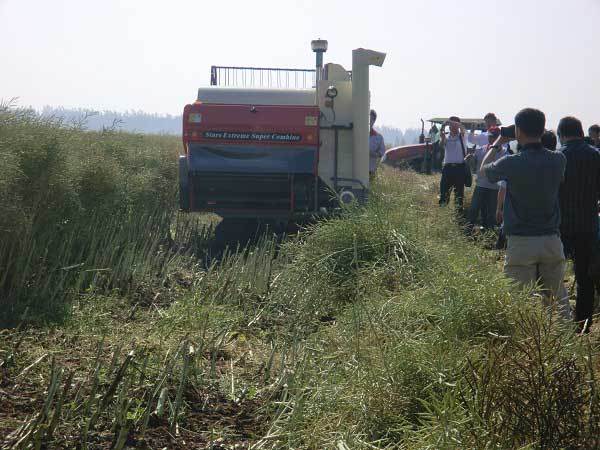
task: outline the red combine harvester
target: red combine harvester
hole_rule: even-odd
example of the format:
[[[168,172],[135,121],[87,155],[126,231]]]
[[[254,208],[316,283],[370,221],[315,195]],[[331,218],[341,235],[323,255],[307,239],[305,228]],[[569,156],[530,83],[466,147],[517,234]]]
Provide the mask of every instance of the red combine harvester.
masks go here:
[[[285,229],[290,222],[297,223],[335,210],[342,203],[365,199],[368,191],[369,65],[383,65],[385,54],[365,49],[354,49],[352,73],[332,62],[323,66],[323,54],[327,49],[327,41],[318,40],[311,43],[317,58],[316,70],[227,67],[213,67],[211,71],[211,87],[199,88],[197,101],[185,106],[183,116],[183,142],[184,152],[179,161],[180,187],[180,206],[183,211],[213,212],[224,218],[216,232],[236,233],[266,224],[275,229]]]

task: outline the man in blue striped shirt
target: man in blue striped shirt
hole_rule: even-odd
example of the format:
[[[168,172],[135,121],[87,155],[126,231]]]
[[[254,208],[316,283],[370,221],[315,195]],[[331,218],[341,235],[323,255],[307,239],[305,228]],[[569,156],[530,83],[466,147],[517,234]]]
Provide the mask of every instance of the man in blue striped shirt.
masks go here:
[[[598,215],[598,202],[600,198],[600,153],[592,146],[585,142],[582,123],[574,117],[565,117],[559,121],[558,132],[562,145],[561,151],[567,161],[564,181],[560,187],[559,196],[561,215],[561,236],[567,257],[573,259],[577,289],[575,313],[575,319],[579,325],[579,331],[588,332],[591,325],[594,306],[594,281],[589,273],[589,268],[597,238],[599,224]]]

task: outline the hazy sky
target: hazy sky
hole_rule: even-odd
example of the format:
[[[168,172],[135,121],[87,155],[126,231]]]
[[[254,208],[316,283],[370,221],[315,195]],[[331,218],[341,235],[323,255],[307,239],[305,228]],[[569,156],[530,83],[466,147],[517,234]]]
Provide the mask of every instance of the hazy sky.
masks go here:
[[[418,118],[445,115],[480,116],[491,110],[507,123],[522,106],[535,106],[545,111],[552,127],[562,115],[572,114],[582,118],[585,127],[600,120],[600,0],[367,0],[168,0],[0,0],[0,100],[19,96],[19,105],[39,107],[46,105],[180,114],[185,104],[194,101],[197,87],[209,84],[209,65],[243,65],[312,68],[314,61],[309,40],[320,37],[329,40],[329,50],[324,59],[351,67],[351,50],[360,46],[388,53],[384,67],[371,69],[372,106],[379,111],[380,123],[403,127],[418,125]]]

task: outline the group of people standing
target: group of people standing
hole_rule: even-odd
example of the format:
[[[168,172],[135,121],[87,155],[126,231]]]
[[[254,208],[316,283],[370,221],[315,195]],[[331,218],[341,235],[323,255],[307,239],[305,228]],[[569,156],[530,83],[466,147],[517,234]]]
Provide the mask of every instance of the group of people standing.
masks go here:
[[[544,112],[527,107],[515,115],[515,126],[499,128],[496,116],[490,113],[485,116],[486,132],[479,134],[467,131],[457,116],[450,117],[441,129],[441,145],[445,148],[440,187],[440,205],[447,205],[453,190],[458,209],[462,211],[465,186],[470,184],[471,168],[476,173],[476,181],[468,217],[468,231],[479,221],[484,228],[492,229],[500,225],[507,240],[504,270],[507,276],[520,285],[541,283],[548,306],[556,306],[562,317],[571,317],[568,294],[564,284],[567,257],[574,261],[577,292],[574,318],[578,325],[578,332],[589,332],[594,310],[595,276],[591,268],[598,252],[600,184],[600,128],[597,124],[589,128],[589,137],[585,137],[581,121],[571,116],[561,119],[557,131],[562,147],[557,151],[557,135],[545,129],[546,122]],[[517,141],[517,148],[514,153],[509,146],[510,141]],[[475,150],[469,149],[469,144],[475,145]]]

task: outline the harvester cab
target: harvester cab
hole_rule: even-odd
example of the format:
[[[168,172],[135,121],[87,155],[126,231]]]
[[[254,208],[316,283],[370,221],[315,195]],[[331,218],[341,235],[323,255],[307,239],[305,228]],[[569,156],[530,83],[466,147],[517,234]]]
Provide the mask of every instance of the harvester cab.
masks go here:
[[[230,67],[211,67],[211,87],[199,88],[196,102],[185,106],[183,116],[183,153],[179,158],[180,202],[181,209],[187,211],[213,212],[227,220],[253,220],[284,224],[327,213],[339,207],[341,202],[363,201],[367,196],[369,184],[369,65],[382,66],[386,54],[366,49],[353,49],[351,73],[336,63],[323,64],[323,54],[327,49],[327,41],[317,40],[311,43],[317,59],[316,70]]]

